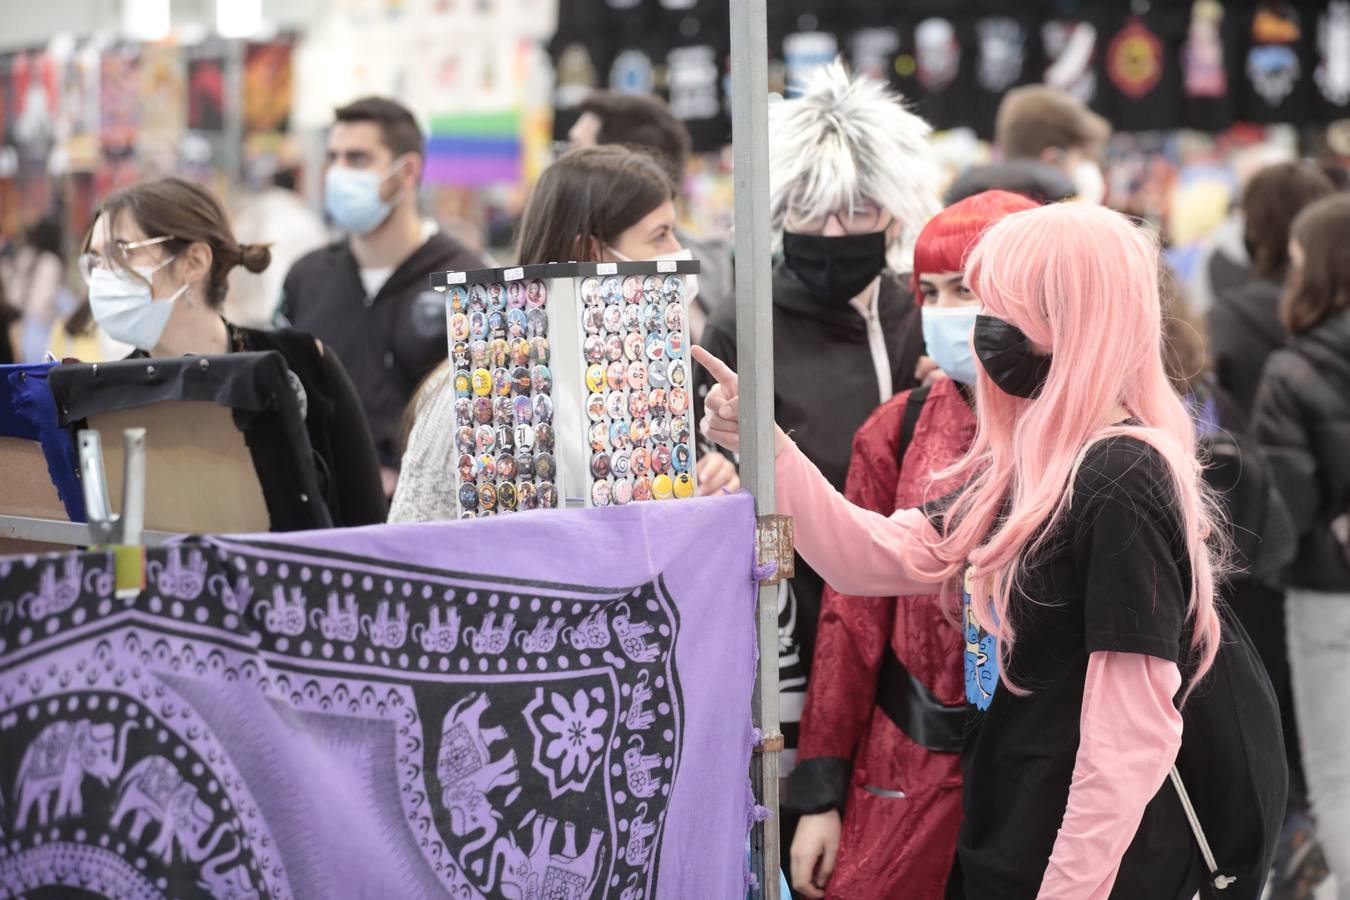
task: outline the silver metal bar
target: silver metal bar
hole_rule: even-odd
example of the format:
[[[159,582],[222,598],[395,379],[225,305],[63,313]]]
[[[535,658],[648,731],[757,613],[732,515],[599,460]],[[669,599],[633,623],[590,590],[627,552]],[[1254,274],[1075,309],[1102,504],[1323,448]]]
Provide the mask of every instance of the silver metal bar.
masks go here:
[[[139,545],[144,527],[146,476],[146,430],[142,428],[129,428],[124,431],[124,470],[122,507],[120,515],[120,538],[118,542],[125,545]]]
[[[93,543],[110,543],[113,539],[115,516],[112,511],[103,458],[100,432],[86,428],[78,433],[78,448],[82,487],[84,495],[89,528],[96,538]]]
[[[740,477],[756,498],[757,515],[773,514],[775,507],[773,395],[774,373],[771,291],[771,234],[768,181],[768,52],[766,0],[730,0],[731,84],[735,210],[735,254],[737,354],[740,394]],[[779,900],[779,757],[775,749],[753,756],[752,781],[758,802],[769,809],[771,818],[755,826],[752,835],[752,864],[759,881],[759,897]],[[777,588],[765,587],[759,590],[758,612],[759,668],[752,709],[755,723],[776,747],[779,734]]]
[[[100,544],[102,539],[96,537],[88,524],[14,515],[0,515],[0,538],[82,547]],[[154,531],[142,531],[139,543],[146,547],[163,545],[180,535],[168,532]]]

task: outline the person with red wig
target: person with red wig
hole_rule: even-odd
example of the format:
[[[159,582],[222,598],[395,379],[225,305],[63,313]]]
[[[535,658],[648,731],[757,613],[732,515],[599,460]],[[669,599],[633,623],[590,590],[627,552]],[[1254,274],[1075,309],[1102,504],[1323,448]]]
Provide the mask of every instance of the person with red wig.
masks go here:
[[[788,779],[787,802],[803,815],[793,840],[792,859],[794,888],[806,897],[935,900],[944,894],[961,818],[960,750],[965,718],[958,612],[934,593],[900,598],[846,596],[825,588],[811,681],[802,718],[798,763]],[[977,375],[969,338],[980,303],[964,281],[964,259],[986,229],[1005,215],[1037,206],[1030,198],[1006,191],[987,191],[964,199],[936,215],[921,231],[914,249],[913,290],[920,301],[926,351],[943,374],[924,386],[900,393],[879,407],[855,434],[845,493],[849,502],[885,515],[929,501],[961,486],[931,475],[952,466],[969,448],[976,428],[972,391]]]

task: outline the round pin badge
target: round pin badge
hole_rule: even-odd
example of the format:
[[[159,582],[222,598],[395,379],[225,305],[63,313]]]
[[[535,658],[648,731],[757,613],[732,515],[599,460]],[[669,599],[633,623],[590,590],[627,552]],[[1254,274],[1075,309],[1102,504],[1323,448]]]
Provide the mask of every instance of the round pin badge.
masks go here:
[[[511,343],[511,361],[513,366],[527,366],[530,361],[530,342],[524,338],[519,338]]]
[[[550,361],[550,347],[548,339],[544,337],[534,337],[529,340],[529,361],[533,364],[548,364]]]
[[[644,294],[659,293],[662,288],[662,280],[660,276],[656,275],[649,275],[644,279],[643,286],[643,290]]]
[[[518,449],[515,455],[518,477],[522,479],[528,479],[534,477],[534,455],[531,451],[523,449]]]
[[[608,426],[602,421],[592,422],[589,428],[588,433],[589,443],[591,450],[596,451],[605,449],[607,445],[607,441],[609,430]]]
[[[604,507],[610,505],[611,495],[611,486],[609,480],[600,480],[593,483],[591,490],[592,505],[595,507]]]
[[[623,307],[623,313],[621,319],[622,328],[626,331],[632,331],[637,330],[641,327],[642,317],[642,310],[640,305],[634,302],[627,304]]]
[[[605,330],[611,332],[616,332],[620,331],[622,319],[622,307],[618,305],[610,305],[603,308],[602,323]]]
[[[637,419],[631,423],[629,432],[631,440],[634,445],[640,445],[647,439],[649,432],[649,427],[646,419]]]
[[[633,479],[632,499],[639,502],[651,500],[652,496],[652,487],[650,479],[645,476],[639,476]]]
[[[527,326],[528,322],[525,310],[518,308],[511,308],[507,315],[507,321],[509,336],[515,340],[526,335]]]
[[[606,384],[609,389],[615,391],[622,390],[626,382],[627,367],[623,361],[617,361],[609,364],[606,371]]]
[[[683,279],[678,275],[669,275],[664,279],[663,286],[663,291],[668,301],[674,302],[682,299],[684,287]]]
[[[687,379],[687,363],[683,361],[672,361],[669,370],[669,377],[671,385],[680,386],[685,386]]]
[[[653,415],[663,415],[667,409],[667,391],[663,389],[655,389],[650,392],[649,402]]]
[[[450,354],[453,365],[457,369],[467,370],[471,368],[470,359],[469,346],[466,341],[458,341],[453,344],[451,348]]]
[[[669,420],[663,417],[654,417],[651,421],[649,436],[653,443],[665,443],[669,441],[670,435],[670,425]]]
[[[509,425],[498,425],[495,430],[496,440],[498,449],[507,452],[511,452],[514,448],[514,428]]]
[[[467,288],[463,285],[453,285],[448,287],[446,292],[447,304],[448,309],[454,312],[465,312],[468,307],[468,300],[469,294]]]
[[[514,455],[508,453],[504,453],[499,455],[496,461],[496,477],[505,480],[512,480],[518,475],[518,469]]]
[[[651,303],[645,307],[643,315],[643,324],[647,331],[653,333],[665,331],[665,326],[663,308],[660,303]]]
[[[688,443],[690,438],[690,427],[687,417],[681,416],[672,421],[670,432],[670,438],[675,443]]]
[[[670,470],[672,453],[668,445],[664,444],[659,444],[651,450],[651,459],[652,471],[657,474],[668,474]]]
[[[457,461],[457,470],[461,481],[469,481],[475,478],[477,471],[477,466],[475,458],[471,453],[459,453]]]
[[[678,499],[685,499],[694,496],[694,483],[692,478],[689,473],[679,473],[674,479],[674,496]]]
[[[465,511],[473,511],[477,509],[478,503],[478,496],[476,485],[469,483],[460,485],[458,496],[460,508]]]
[[[517,423],[524,424],[528,424],[532,422],[533,416],[533,411],[532,400],[529,396],[521,395],[513,398],[513,414]]]
[[[604,395],[597,392],[589,395],[586,406],[588,417],[593,421],[599,421],[604,418],[606,404]]]
[[[661,360],[665,358],[666,354],[666,342],[661,334],[648,334],[645,344],[645,353],[649,360]]]
[[[461,423],[468,422],[472,416],[472,400],[467,397],[458,397],[455,401],[454,406],[455,418],[457,423]]]
[[[525,395],[529,393],[531,389],[532,383],[529,369],[522,365],[518,365],[511,372],[511,382],[513,392],[518,395]]]
[[[509,396],[512,389],[511,373],[504,367],[494,368],[492,373],[493,385],[493,389],[498,396]]]
[[[487,290],[485,285],[481,284],[470,285],[469,292],[469,307],[470,311],[486,312],[487,308]]]
[[[488,327],[490,337],[494,339],[505,339],[507,332],[507,322],[505,314],[501,312],[491,312],[488,317]]]
[[[491,341],[489,345],[489,358],[492,366],[500,368],[508,365],[510,358],[510,347],[506,340],[498,338]]]
[[[506,306],[506,298],[504,285],[500,283],[492,283],[488,289],[488,310],[501,312],[505,310]]]
[[[627,406],[625,393],[620,392],[608,393],[605,400],[607,416],[612,420],[620,419],[624,417]]]
[[[509,481],[499,483],[497,490],[497,498],[499,507],[504,510],[515,510],[517,507],[517,490],[515,484]]]
[[[547,394],[538,394],[533,398],[534,402],[534,419],[536,423],[549,423],[552,421],[554,408],[551,396]]]
[[[530,309],[527,313],[527,331],[530,337],[540,337],[545,336],[548,332],[547,314],[541,309]]]
[[[495,509],[497,500],[497,493],[494,484],[484,484],[479,487],[478,493],[480,509],[486,510]]]
[[[466,425],[458,428],[456,432],[456,449],[462,453],[474,453],[476,450],[475,430],[472,426]]]
[[[615,304],[621,302],[622,298],[622,292],[621,279],[617,276],[610,276],[603,279],[601,283],[601,295],[602,299],[605,304]]]
[[[507,304],[510,309],[522,309],[525,305],[525,292],[524,285],[520,282],[512,282],[507,287]]]
[[[624,358],[624,354],[623,339],[617,334],[609,334],[605,340],[605,358],[609,361],[617,361]]]
[[[617,450],[625,448],[629,445],[630,439],[630,425],[626,420],[620,419],[610,423],[608,435],[609,439],[609,445]]]
[[[632,482],[625,478],[619,478],[614,480],[611,490],[611,500],[614,505],[625,505],[632,501]]]
[[[486,339],[488,334],[487,314],[484,312],[476,311],[471,313],[469,317],[470,325],[470,334],[475,339]]]
[[[629,388],[633,390],[642,390],[646,389],[648,376],[647,365],[641,361],[635,361],[627,367],[626,382]]]
[[[644,343],[641,334],[635,332],[627,334],[623,339],[624,355],[631,361],[637,361],[642,359]]]
[[[496,473],[496,459],[492,453],[481,453],[477,459],[477,470],[480,478],[487,479],[491,479],[495,477]]]
[[[603,327],[603,314],[604,308],[599,306],[591,306],[585,308],[582,315],[583,327],[584,331],[588,334],[597,334],[601,332]]]
[[[556,508],[558,505],[558,495],[556,487],[552,482],[545,481],[538,484],[537,489],[539,507],[547,509]]]
[[[471,381],[469,375],[462,372],[456,374],[454,381],[454,388],[457,397],[468,397],[471,392]]]
[[[553,451],[555,444],[555,433],[551,424],[541,424],[536,427],[536,449],[539,451]]]
[[[534,470],[538,479],[543,480],[552,480],[556,474],[556,465],[555,460],[552,454],[547,452],[536,452],[534,462]]]
[[[538,508],[538,498],[535,486],[532,482],[525,481],[517,483],[517,498],[518,508],[523,511],[533,510]]]
[[[647,414],[649,407],[649,401],[647,392],[643,391],[634,391],[629,394],[628,404],[628,408],[630,416],[635,419],[639,419],[643,417]]]
[[[537,365],[531,371],[531,377],[533,388],[536,393],[546,393],[551,392],[553,384],[552,374],[549,368],[544,365]]]
[[[580,292],[584,306],[597,306],[602,303],[601,292],[601,284],[599,279],[595,277],[588,277],[581,280]]]
[[[681,443],[674,446],[672,454],[672,465],[674,470],[678,473],[688,472],[691,462],[691,453],[689,445]]]
[[[547,288],[545,284],[542,280],[535,279],[530,281],[526,288],[526,300],[529,307],[536,308],[540,308],[544,307],[547,301]]]
[[[614,475],[622,477],[631,473],[631,455],[629,451],[624,449],[617,449],[610,455],[611,465],[611,469]]]
[[[450,316],[449,323],[449,328],[450,334],[453,340],[462,342],[468,340],[470,333],[469,319],[467,315],[463,313],[456,313]]]
[[[487,368],[489,361],[489,353],[487,341],[482,339],[475,339],[469,345],[470,360],[473,368]]]
[[[594,392],[599,392],[604,389],[606,373],[605,367],[600,364],[596,363],[588,366],[586,370],[585,379],[586,385],[589,391]]]
[[[583,354],[587,363],[594,364],[605,362],[604,342],[603,338],[598,335],[591,335],[586,337],[583,343]]]
[[[667,329],[674,331],[682,331],[684,318],[683,313],[683,303],[675,302],[667,304],[664,313],[664,319]]]
[[[522,423],[516,426],[515,431],[515,442],[518,452],[523,451],[530,451],[534,448],[535,436],[533,425]]]
[[[647,476],[651,474],[651,465],[650,452],[645,448],[639,447],[633,449],[630,455],[630,466],[631,470],[635,476]]]
[[[590,463],[590,471],[593,478],[598,479],[608,478],[610,471],[610,458],[608,454],[604,452],[598,452],[592,455]]]
[[[673,481],[669,475],[662,474],[655,476],[652,480],[652,494],[655,500],[667,500],[673,497],[674,488]]]
[[[492,401],[489,397],[476,397],[473,402],[473,419],[476,424],[490,424],[493,418]]]
[[[622,293],[625,300],[631,302],[642,292],[642,277],[634,275],[623,278]]]
[[[651,387],[656,388],[663,388],[667,386],[668,380],[668,366],[666,360],[659,360],[651,362],[648,366],[648,377]]]
[[[670,389],[669,398],[669,407],[672,414],[680,416],[688,409],[688,392],[686,388],[682,387],[674,387]]]
[[[682,358],[684,351],[684,341],[682,332],[676,331],[668,334],[665,344],[667,357],[673,361]]]
[[[479,368],[474,371],[472,377],[473,393],[479,396],[486,396],[491,393],[493,383],[491,373],[485,368]]]

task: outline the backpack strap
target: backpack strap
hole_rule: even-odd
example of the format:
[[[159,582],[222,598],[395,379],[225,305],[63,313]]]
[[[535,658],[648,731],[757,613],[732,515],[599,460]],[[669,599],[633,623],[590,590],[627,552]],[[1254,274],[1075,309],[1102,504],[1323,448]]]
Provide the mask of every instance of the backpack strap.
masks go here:
[[[897,459],[902,463],[908,447],[913,438],[917,423],[932,386],[930,382],[912,390],[908,396],[902,416],[897,455]]]

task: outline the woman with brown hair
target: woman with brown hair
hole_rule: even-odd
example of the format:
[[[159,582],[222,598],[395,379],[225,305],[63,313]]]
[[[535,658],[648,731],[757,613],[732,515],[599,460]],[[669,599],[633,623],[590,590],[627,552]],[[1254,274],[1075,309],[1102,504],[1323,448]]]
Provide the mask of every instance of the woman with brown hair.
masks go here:
[[[1279,298],[1285,282],[1289,259],[1287,251],[1291,222],[1305,206],[1334,192],[1333,183],[1312,164],[1286,162],[1268,166],[1255,174],[1242,192],[1241,206],[1245,222],[1244,240],[1253,266],[1249,280],[1219,293],[1206,321],[1215,376],[1222,387],[1230,393],[1244,414],[1249,414],[1266,357],[1285,342],[1285,332],[1278,315]]]
[[[615,145],[570,150],[544,171],[532,192],[521,220],[517,257],[519,266],[574,261],[594,262],[692,258],[675,239],[675,187],[661,165],[646,154]],[[412,423],[389,518],[391,522],[438,521],[456,517],[457,502],[445,485],[452,466],[454,399],[448,364],[444,364],[425,379],[408,410]],[[698,460],[698,492],[705,495],[740,486],[733,465],[721,454],[708,454]]]
[[[79,267],[89,287],[90,309],[101,327],[111,338],[132,345],[140,356],[169,357],[191,354],[211,355],[276,350],[284,357],[303,391],[306,423],[326,503],[335,526],[347,526],[382,522],[386,509],[372,440],[361,406],[341,362],[310,335],[289,329],[267,332],[234,326],[220,316],[230,270],[241,265],[250,272],[262,272],[271,260],[267,246],[237,243],[218,199],[204,187],[173,177],[140,183],[115,193],[99,206],[83,246]]]
[[[1299,537],[1298,555],[1285,574],[1288,650],[1305,774],[1319,836],[1342,900],[1350,897],[1350,725],[1343,711],[1350,703],[1350,683],[1344,673],[1350,658],[1350,364],[1350,255],[1345,252],[1345,236],[1350,233],[1350,197],[1343,194],[1325,198],[1305,208],[1293,222],[1287,250],[1292,264],[1288,285],[1281,299],[1280,316],[1291,340],[1268,359],[1256,400],[1253,434],[1265,447]]]

